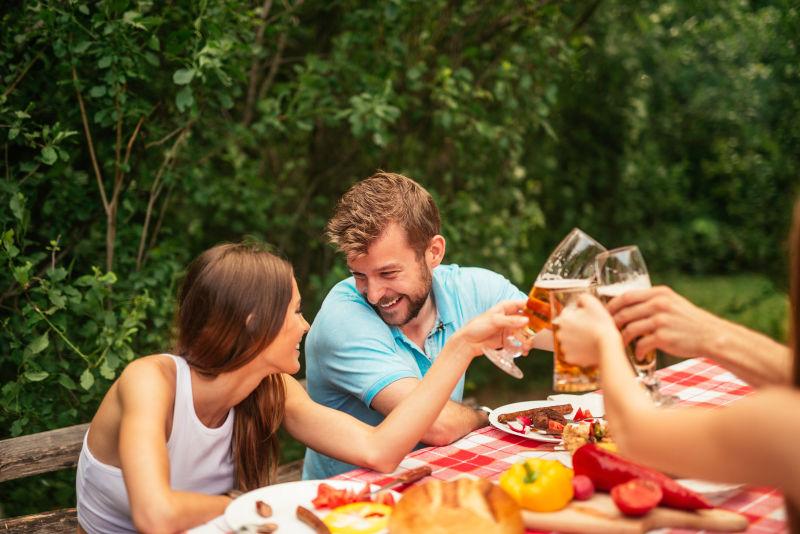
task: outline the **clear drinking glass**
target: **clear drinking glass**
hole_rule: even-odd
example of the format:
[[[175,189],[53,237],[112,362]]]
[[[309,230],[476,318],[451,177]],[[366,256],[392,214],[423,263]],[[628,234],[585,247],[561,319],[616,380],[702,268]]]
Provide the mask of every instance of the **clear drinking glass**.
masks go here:
[[[544,329],[551,329],[550,305],[549,292],[555,289],[563,289],[575,287],[588,287],[595,278],[595,257],[606,250],[602,245],[578,228],[574,228],[559,244],[550,255],[541,270],[528,296],[526,307],[522,312],[530,319],[527,326],[506,339],[505,346],[499,349],[484,347],[483,351],[487,358],[504,371],[516,378],[523,378],[523,373],[513,360],[523,354],[519,349],[522,344],[520,340],[532,337]]]
[[[631,290],[651,287],[650,277],[643,257],[637,246],[625,246],[598,254],[596,258],[596,268],[598,281],[597,294],[604,303]],[[660,405],[671,404],[674,399],[670,396],[660,393],[660,384],[654,373],[656,368],[656,350],[650,351],[640,359],[635,356],[636,340],[633,340],[626,348],[627,356],[635,371],[639,380],[649,392],[654,402]]]
[[[563,392],[585,392],[599,389],[599,366],[595,365],[583,367],[567,363],[562,354],[558,337],[558,324],[554,320],[560,315],[564,308],[573,303],[583,294],[589,294],[596,295],[596,285],[592,284],[588,286],[549,290],[549,295],[552,319],[551,320],[554,338],[554,357],[553,390]]]

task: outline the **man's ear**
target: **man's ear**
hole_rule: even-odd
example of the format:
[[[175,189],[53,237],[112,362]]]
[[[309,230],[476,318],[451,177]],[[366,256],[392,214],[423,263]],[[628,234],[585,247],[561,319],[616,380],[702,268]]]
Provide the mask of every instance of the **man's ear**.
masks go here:
[[[436,234],[431,240],[425,254],[427,263],[430,269],[432,269],[440,265],[444,257],[446,249],[446,242],[444,236]]]

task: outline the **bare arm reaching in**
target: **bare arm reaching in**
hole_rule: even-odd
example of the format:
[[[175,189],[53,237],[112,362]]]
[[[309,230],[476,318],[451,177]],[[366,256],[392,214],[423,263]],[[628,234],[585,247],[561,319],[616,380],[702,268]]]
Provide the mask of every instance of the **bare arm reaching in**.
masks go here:
[[[583,296],[576,307],[566,308],[559,319],[559,341],[568,361],[577,365],[600,364],[606,411],[622,454],[658,469],[679,475],[731,482],[744,482],[774,486],[783,490],[791,502],[800,503],[800,456],[796,452],[797,441],[800,436],[800,419],[795,415],[800,408],[800,391],[789,387],[768,387],[730,406],[718,409],[684,408],[657,408],[635,380],[633,372],[625,356],[623,341],[612,318],[600,302],[593,297]],[[758,431],[749,431],[747,421],[757,422]]]

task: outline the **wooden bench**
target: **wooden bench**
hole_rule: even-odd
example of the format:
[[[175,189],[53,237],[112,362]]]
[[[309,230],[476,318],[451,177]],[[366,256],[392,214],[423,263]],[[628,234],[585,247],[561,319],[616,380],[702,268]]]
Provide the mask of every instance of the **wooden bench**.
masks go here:
[[[26,477],[76,467],[85,433],[89,423],[64,428],[0,441],[0,483]],[[76,530],[77,524],[76,508],[71,507],[62,509],[0,520],[0,531],[53,533]],[[302,459],[279,466],[278,471],[278,483],[300,480],[302,471]]]
[[[74,468],[77,464],[84,437],[89,424],[85,423],[68,427],[15,438],[0,440],[0,483],[30,476]],[[77,524],[76,508],[72,507],[5,519],[0,518],[0,532],[23,532],[56,533],[76,530]],[[277,483],[300,480],[302,472],[302,459],[279,466]],[[475,399],[465,399],[464,404],[476,407]]]

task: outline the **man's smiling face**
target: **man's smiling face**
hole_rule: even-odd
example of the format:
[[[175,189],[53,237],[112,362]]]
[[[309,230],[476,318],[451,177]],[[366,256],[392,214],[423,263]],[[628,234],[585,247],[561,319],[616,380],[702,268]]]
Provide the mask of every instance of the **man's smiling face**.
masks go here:
[[[368,249],[366,254],[348,256],[348,265],[355,279],[357,289],[375,310],[386,324],[393,326],[403,326],[416,317],[430,295],[432,284],[432,272],[424,257],[420,257],[408,244],[405,231],[398,224],[390,224],[385,231]]]

